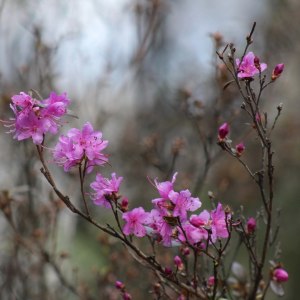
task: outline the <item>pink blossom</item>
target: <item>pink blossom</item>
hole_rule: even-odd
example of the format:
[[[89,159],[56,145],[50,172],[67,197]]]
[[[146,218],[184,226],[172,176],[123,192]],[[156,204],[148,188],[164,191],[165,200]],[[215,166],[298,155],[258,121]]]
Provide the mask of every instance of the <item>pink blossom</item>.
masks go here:
[[[142,207],[138,207],[140,208],[135,208],[131,211],[129,211],[125,213],[123,213],[122,217],[126,222],[125,227],[124,225],[123,230],[124,234],[128,235],[133,234],[137,236],[138,237],[142,237],[146,235],[146,230],[144,226],[147,222],[149,213],[146,213]]]
[[[187,236],[188,240],[191,244],[195,244],[198,243],[203,240],[207,240],[208,236],[208,231],[204,228],[206,227],[210,227],[211,222],[210,218],[210,214],[207,210],[203,210],[199,215],[192,215],[189,220],[190,222],[183,225],[184,232],[185,230],[185,235],[181,230],[179,237],[180,240],[185,241],[185,236]]]
[[[236,152],[236,153],[238,156],[242,155],[243,151],[244,153],[245,147],[245,146],[243,142],[240,143],[235,146]]]
[[[187,211],[194,211],[201,207],[201,203],[199,199],[200,198],[195,198],[191,197],[191,194],[189,190],[184,190],[179,192],[170,191],[169,196],[170,199],[174,205],[173,214],[174,217],[178,216],[181,220],[182,221],[186,220],[187,216]]]
[[[196,244],[203,240],[206,240],[208,237],[207,229],[206,231],[204,228],[197,228],[189,223],[187,222],[182,225],[182,229],[180,228],[178,228],[179,233],[178,238],[180,241],[185,242],[186,242],[186,238],[190,244]]]
[[[58,95],[53,92],[50,95],[51,101],[47,99],[40,101],[33,98],[29,95],[23,92],[18,95],[12,96],[12,103],[10,106],[15,115],[15,117],[10,120],[5,122],[5,126],[12,128],[9,132],[14,133],[14,139],[21,140],[31,138],[35,144],[41,144],[46,133],[56,134],[60,125],[59,122],[60,118],[65,114],[70,101],[67,98],[66,94]]]
[[[90,184],[90,186],[95,192],[91,197],[94,202],[94,204],[105,207],[110,208],[110,204],[106,197],[112,195],[113,193],[116,194],[119,192],[120,185],[123,179],[123,177],[117,177],[115,173],[111,173],[111,179],[105,178],[99,173],[96,176],[96,180]]]
[[[108,161],[107,156],[101,152],[101,151],[107,147],[108,141],[102,139],[102,133],[100,132],[94,131],[92,125],[88,122],[84,124],[82,131],[75,128],[70,129],[65,136],[63,135],[59,138],[59,142],[55,147],[53,157],[54,155],[54,160],[58,165],[64,166],[64,170],[68,171],[74,166],[81,164],[84,159],[88,160],[87,161],[87,172],[90,173],[95,165],[102,165]]]
[[[51,92],[50,96],[47,100],[46,98],[42,103],[44,107],[41,112],[40,117],[46,120],[48,128],[48,131],[52,133],[52,134],[56,134],[58,130],[58,126],[57,121],[59,118],[67,113],[67,106],[69,105],[70,101],[67,97],[66,93],[59,95],[54,92]]]
[[[225,139],[227,136],[229,132],[229,127],[228,122],[227,124],[226,122],[222,124],[219,128],[218,132],[219,138],[221,141]]]
[[[155,184],[158,191],[161,197],[164,199],[168,198],[168,195],[171,190],[173,190],[173,186],[175,182],[177,175],[177,171],[173,176],[172,181],[158,182],[155,178]]]
[[[255,218],[252,217],[248,219],[247,224],[247,232],[250,234],[254,232],[256,228],[256,222]]]
[[[37,101],[34,99],[29,95],[21,91],[19,95],[15,95],[11,97],[13,104],[21,108],[26,108],[30,107],[31,109],[36,103],[37,105]]]
[[[210,222],[210,213],[206,210],[205,210],[198,215],[192,215],[190,218],[190,223],[194,226],[198,228],[205,226],[209,226]]]
[[[228,235],[228,231],[226,223],[226,215],[222,207],[222,203],[218,203],[217,208],[211,212],[211,220],[212,236],[212,240],[214,241],[218,238],[227,238],[229,234]],[[227,222],[230,217],[231,216],[227,215]]]
[[[267,67],[268,66],[264,63],[259,63],[256,58],[256,65],[255,62],[255,56],[252,52],[248,52],[243,58],[242,62],[240,62],[240,59],[236,59],[236,63],[237,67],[238,75],[239,78],[252,78],[252,77],[260,72],[263,72]]]
[[[15,123],[15,128],[13,131],[15,132],[14,139],[15,137],[18,141],[26,139],[31,138],[35,144],[41,144],[44,138],[44,133],[47,132],[47,127],[45,123],[45,120],[43,119],[38,118],[35,113],[31,110],[27,110],[26,113],[19,113],[16,118]]]
[[[284,64],[280,63],[282,64],[277,64],[274,69],[272,73],[271,79],[274,81],[275,80],[280,76],[284,69]]]
[[[279,283],[285,282],[288,281],[289,276],[287,271],[282,268],[278,268],[273,271],[273,280]]]
[[[168,224],[167,219],[168,215],[164,214],[161,210],[153,209],[152,209],[148,216],[146,223],[149,227],[153,229],[153,233],[155,234],[159,234],[159,236],[160,236],[164,246],[171,246],[172,242],[173,231],[173,227],[169,222]]]
[[[156,178],[155,181],[155,185],[160,195],[160,198],[153,199],[152,202],[154,204],[158,207],[157,208],[161,209],[165,211],[168,209],[171,204],[169,200],[169,193],[173,190],[173,186],[175,182],[177,174],[177,171],[173,176],[172,181],[158,182]]]

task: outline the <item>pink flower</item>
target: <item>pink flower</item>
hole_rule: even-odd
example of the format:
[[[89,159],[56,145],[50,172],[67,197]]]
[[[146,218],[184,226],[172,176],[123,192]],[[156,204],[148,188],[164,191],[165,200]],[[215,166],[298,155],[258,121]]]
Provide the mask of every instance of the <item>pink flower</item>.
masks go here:
[[[244,152],[245,148],[245,146],[243,142],[240,143],[235,146],[237,156],[243,155],[241,154]]]
[[[272,73],[271,79],[274,81],[275,80],[280,76],[284,69],[284,64],[277,64],[274,69]]]
[[[211,218],[212,224],[211,222],[212,234],[212,240],[214,241],[218,238],[227,238],[229,234],[228,235],[228,231],[226,223],[226,215],[222,207],[222,203],[218,203],[217,208],[211,212]],[[228,214],[227,219],[228,220],[230,216]]]
[[[63,135],[59,138],[59,142],[55,147],[53,157],[54,155],[54,160],[58,165],[64,166],[64,170],[68,171],[74,166],[81,164],[85,158],[87,162],[87,172],[90,173],[95,165],[102,165],[108,161],[107,156],[101,152],[101,151],[107,147],[108,141],[102,139],[102,133],[100,132],[94,131],[92,125],[88,122],[84,124],[82,131],[75,128],[69,130],[65,136]]]
[[[133,234],[138,237],[142,237],[146,235],[146,230],[144,226],[147,222],[149,213],[146,213],[142,207],[140,207],[127,212],[123,214],[122,218],[127,222],[123,228],[123,230],[124,234],[128,235]]]
[[[30,107],[31,108],[36,104],[37,104],[36,100],[34,99],[29,95],[21,91],[19,95],[15,95],[11,97],[13,104],[21,108],[26,108]]]
[[[110,208],[110,204],[106,197],[112,195],[113,193],[116,194],[119,192],[120,185],[123,179],[123,177],[117,177],[115,173],[111,173],[111,179],[105,178],[100,174],[98,173],[96,176],[96,180],[90,184],[90,186],[95,192],[91,197],[94,202],[94,204],[105,207]]]
[[[15,132],[14,139],[15,137],[18,141],[26,139],[31,138],[35,144],[41,144],[44,138],[44,133],[47,132],[47,128],[45,124],[45,120],[43,119],[38,118],[35,113],[31,110],[27,109],[26,113],[19,113],[16,117],[15,124],[15,128],[13,131]]]
[[[208,233],[204,226],[210,227],[210,213],[206,210],[205,210],[198,215],[193,215],[190,217],[189,224],[188,222],[182,225],[184,232],[180,229],[179,232],[179,240],[186,242],[186,236],[190,244],[196,244],[202,241],[203,240],[207,240],[208,236]]]
[[[207,230],[206,230],[203,228],[198,228],[194,226],[187,222],[188,223],[186,223],[182,225],[182,229],[180,228],[178,228],[179,233],[178,238],[180,241],[185,242],[186,242],[186,238],[190,244],[196,244],[202,241],[203,240],[207,240],[208,236]]]
[[[248,219],[247,224],[247,232],[250,234],[254,232],[256,228],[256,222],[255,218],[252,217]]]
[[[249,53],[245,55],[241,63],[240,59],[236,59],[236,63],[237,67],[238,75],[239,78],[252,78],[252,77],[260,72],[263,72],[267,67],[268,66],[264,63],[259,63],[259,60],[254,61],[256,56],[252,53],[254,52],[249,52]]]
[[[170,191],[173,190],[173,186],[175,182],[177,175],[177,171],[173,176],[172,181],[158,182],[155,178],[155,184],[158,191],[160,195],[163,199],[167,199]]]
[[[16,116],[9,121],[5,122],[5,126],[13,128],[8,132],[14,132],[14,139],[21,140],[31,138],[35,144],[42,144],[45,134],[49,132],[53,134],[56,134],[60,125],[59,122],[60,118],[65,114],[70,101],[67,98],[66,94],[58,95],[53,92],[50,94],[50,98],[45,100],[40,101],[33,98],[29,95],[23,92],[18,95],[12,96],[12,103],[10,106]]]
[[[42,104],[44,105],[44,107],[41,112],[40,116],[44,119],[47,120],[48,131],[52,133],[52,134],[56,134],[58,130],[58,126],[57,121],[59,118],[67,113],[67,106],[69,105],[70,101],[67,97],[66,93],[60,94],[62,95],[58,95],[54,92],[51,92],[50,96],[49,98],[44,100]]]
[[[194,226],[198,228],[205,226],[209,226],[210,217],[210,213],[206,210],[205,210],[198,215],[192,215],[190,218],[190,223]]]
[[[287,272],[287,271],[282,268],[278,268],[273,271],[273,280],[279,283],[285,282],[288,281],[289,276]]]
[[[158,206],[156,207],[165,211],[168,209],[171,204],[169,200],[169,193],[173,190],[173,186],[175,182],[177,174],[177,171],[173,176],[172,181],[158,182],[157,179],[154,180],[155,184],[156,187],[161,197],[162,198],[157,198],[152,200],[152,203]]]
[[[225,139],[227,136],[229,132],[229,127],[228,122],[227,124],[226,122],[222,124],[219,128],[218,132],[219,138],[221,141]]]
[[[158,235],[160,236],[164,246],[171,246],[172,242],[173,230],[174,225],[173,227],[168,220],[167,222],[169,215],[163,213],[163,211],[155,209],[152,209],[148,216],[146,223],[149,227],[153,229],[153,233]]]
[[[174,217],[180,217],[181,221],[185,221],[187,218],[187,211],[194,211],[201,207],[201,203],[199,199],[200,198],[195,198],[191,197],[191,194],[189,190],[184,190],[179,192],[170,191],[169,196],[170,199],[174,205],[173,214]]]

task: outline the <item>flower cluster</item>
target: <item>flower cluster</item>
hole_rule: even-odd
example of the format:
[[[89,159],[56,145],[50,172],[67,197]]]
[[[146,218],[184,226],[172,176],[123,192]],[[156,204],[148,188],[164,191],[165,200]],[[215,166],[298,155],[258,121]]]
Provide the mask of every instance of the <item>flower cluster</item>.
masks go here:
[[[107,155],[103,154],[101,151],[105,149],[108,145],[108,141],[102,139],[102,133],[94,130],[91,124],[88,122],[84,124],[82,131],[76,128],[70,129],[66,135],[59,136],[59,141],[55,147],[53,155],[55,162],[59,165],[64,166],[64,171],[69,171],[73,167],[80,164],[84,161],[86,165],[86,169],[87,173],[92,172],[94,165],[101,165],[105,164],[108,160]]]
[[[220,202],[216,209],[210,212],[206,210],[197,215],[188,216],[187,212],[194,212],[202,206],[199,198],[192,197],[189,190],[183,190],[178,192],[174,191],[174,183],[177,175],[175,172],[172,181],[158,182],[155,179],[155,185],[159,193],[160,197],[152,200],[154,207],[150,212],[145,212],[142,207],[133,209],[133,210],[123,214],[123,218],[126,223],[123,230],[126,235],[133,234],[139,237],[145,236],[147,232],[158,241],[163,243],[166,246],[170,246],[183,243],[188,243],[194,245],[200,245],[202,241],[214,242],[219,238],[228,238],[228,224],[230,216],[225,213]]]
[[[15,117],[7,122],[6,126],[12,128],[10,132],[14,133],[14,139],[21,140],[31,138],[35,144],[41,144],[44,138],[44,134],[49,132],[52,134],[56,134],[60,125],[58,122],[62,116],[66,114],[68,104],[69,106],[70,101],[67,97],[66,93],[59,95],[54,92],[51,92],[49,98],[40,101],[32,97],[31,95],[22,92],[18,95],[13,95],[12,100],[11,108],[14,113]]]

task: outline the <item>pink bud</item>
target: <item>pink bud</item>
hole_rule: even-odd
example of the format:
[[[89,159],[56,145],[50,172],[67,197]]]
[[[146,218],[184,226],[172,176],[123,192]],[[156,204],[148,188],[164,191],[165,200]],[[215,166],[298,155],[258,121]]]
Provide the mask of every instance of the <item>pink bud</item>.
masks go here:
[[[172,273],[172,269],[168,267],[167,268],[166,266],[164,271],[166,275],[170,276]]]
[[[256,228],[256,222],[255,218],[252,217],[248,219],[247,224],[247,232],[250,234],[254,232]]]
[[[279,283],[288,281],[289,276],[287,272],[287,271],[282,268],[278,268],[273,271],[273,280],[277,281]]]
[[[245,148],[245,146],[243,142],[240,143],[235,147],[237,155],[239,156],[244,152]]]
[[[225,122],[225,123],[220,126],[218,131],[219,137],[220,140],[226,139],[224,138],[228,135],[229,131],[229,127],[228,123]]]
[[[132,298],[130,294],[126,292],[123,294],[123,300],[131,300]]]
[[[203,249],[201,250],[206,249],[206,247],[207,247],[205,242],[201,242],[199,247],[201,248],[199,249]]]
[[[275,80],[280,76],[284,69],[284,64],[277,64],[274,69],[272,73],[271,79],[274,80]]]
[[[208,279],[207,284],[210,286],[214,286],[215,282],[215,277],[214,276],[210,276]]]
[[[261,122],[261,115],[257,112],[255,116],[255,118],[257,122]]]
[[[182,255],[187,256],[190,254],[190,249],[187,247],[185,247],[182,249],[181,250]]]
[[[256,56],[255,55],[254,62],[255,67],[259,70],[261,70],[260,59]]]
[[[121,290],[125,288],[124,282],[123,284],[121,281],[117,281],[116,280],[115,285],[116,288]]]
[[[178,300],[186,300],[186,297],[185,296],[181,294],[177,299]]]
[[[124,197],[121,202],[121,209],[124,213],[125,212],[128,210],[128,199]]]
[[[175,256],[174,259],[174,263],[177,267],[179,270],[183,270],[184,269],[184,265],[180,257],[179,256]]]

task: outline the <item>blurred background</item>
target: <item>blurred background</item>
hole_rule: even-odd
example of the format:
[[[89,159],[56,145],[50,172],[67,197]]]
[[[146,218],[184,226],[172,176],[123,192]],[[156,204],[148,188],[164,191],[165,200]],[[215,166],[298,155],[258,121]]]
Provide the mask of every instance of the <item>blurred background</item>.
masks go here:
[[[255,215],[259,199],[256,188],[241,167],[216,147],[216,134],[218,126],[226,120],[232,125],[232,139],[238,143],[243,138],[246,142],[247,151],[245,157],[251,167],[256,165],[255,139],[239,109],[241,100],[234,87],[222,90],[229,77],[216,58],[215,52],[231,41],[236,45],[238,54],[242,53],[246,36],[255,20],[257,25],[251,50],[269,65],[269,73],[277,63],[284,63],[286,68],[281,78],[267,90],[263,99],[266,111],[275,117],[277,104],[283,102],[283,112],[274,135],[276,174],[276,202],[280,210],[281,227],[279,234],[282,261],[290,274],[290,281],[285,285],[286,299],[296,299],[300,291],[299,285],[300,259],[298,254],[300,221],[298,199],[300,191],[299,160],[300,141],[299,134],[299,116],[300,40],[300,3],[296,0],[236,1],[120,0],[101,1],[55,0],[34,1],[0,0],[0,119],[7,119],[12,115],[8,105],[12,95],[35,88],[45,99],[51,91],[66,92],[72,101],[71,108],[79,118],[69,118],[62,131],[66,131],[72,126],[81,126],[88,120],[110,141],[108,151],[111,165],[102,169],[106,175],[115,171],[124,178],[122,194],[128,197],[131,208],[137,205],[148,207],[155,193],[147,178],[169,179],[175,170],[179,172],[178,186],[188,187],[201,198],[204,207],[208,205],[207,191],[212,191],[218,199],[236,209],[243,207],[246,216]],[[39,173],[40,164],[35,159],[35,153],[30,143],[18,143],[2,129],[0,144],[0,179],[1,199],[12,198],[12,208],[19,232],[28,238],[29,244],[34,240],[41,253],[45,254],[42,260],[33,255],[36,250],[27,245],[23,250],[17,238],[12,238],[12,229],[2,213],[0,231],[0,291],[1,299],[40,299],[41,295],[46,299],[77,299],[69,281],[80,285],[80,299],[118,299],[110,287],[118,275],[134,279],[137,274],[119,261],[117,253],[123,248],[80,221],[60,205]],[[51,169],[59,179],[60,187],[76,201],[80,200],[76,173],[65,174],[52,163],[49,155]],[[103,208],[93,207],[95,216],[104,222],[111,219]],[[52,261],[44,252],[51,248],[56,254]],[[55,144],[55,137],[47,141],[49,148]],[[137,289],[135,293],[139,299],[141,292]],[[270,291],[267,298],[274,299]],[[146,283],[140,290],[149,288]]]

